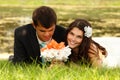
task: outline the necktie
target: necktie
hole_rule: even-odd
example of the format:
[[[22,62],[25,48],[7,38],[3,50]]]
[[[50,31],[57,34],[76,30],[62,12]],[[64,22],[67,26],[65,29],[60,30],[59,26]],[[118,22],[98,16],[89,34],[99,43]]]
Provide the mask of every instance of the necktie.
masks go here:
[[[40,44],[41,49],[42,48],[45,47],[46,44],[44,42]]]
[[[43,42],[40,44],[40,48],[46,47],[44,46],[47,45]],[[42,63],[45,63],[45,61],[43,57],[41,57],[42,59]]]

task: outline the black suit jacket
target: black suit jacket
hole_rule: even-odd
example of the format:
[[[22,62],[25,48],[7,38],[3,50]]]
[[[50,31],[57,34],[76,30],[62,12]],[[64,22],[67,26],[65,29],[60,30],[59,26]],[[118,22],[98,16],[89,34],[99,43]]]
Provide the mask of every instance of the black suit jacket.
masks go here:
[[[29,25],[25,25],[21,27],[15,29],[14,38],[14,57],[12,61],[15,63],[18,62],[25,62],[30,63],[34,61],[41,62],[40,53],[40,49],[38,41],[36,35],[36,31],[33,27],[32,24],[27,24]],[[66,31],[65,28],[64,28],[60,26],[56,25],[56,28],[54,33],[53,38],[54,39],[58,42],[64,41]]]

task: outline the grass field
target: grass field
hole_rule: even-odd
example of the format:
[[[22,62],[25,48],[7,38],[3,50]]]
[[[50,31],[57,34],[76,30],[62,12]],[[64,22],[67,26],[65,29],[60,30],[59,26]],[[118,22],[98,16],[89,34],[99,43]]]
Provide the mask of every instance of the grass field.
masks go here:
[[[59,0],[33,0],[35,1],[31,0],[6,0],[2,1],[2,0],[0,2],[1,5],[7,5],[12,6],[10,5],[15,6],[21,6],[22,5],[27,6],[31,6],[32,4],[32,6],[47,5],[71,5],[86,6],[120,6],[120,1],[118,0],[91,0],[93,1],[89,0],[67,0],[63,1]]]
[[[1,74],[0,80],[88,80],[86,79],[93,80],[119,80],[120,78],[120,74],[119,72],[120,68],[91,68],[87,66],[71,64],[70,66],[56,65],[51,68],[49,67],[42,67],[42,68],[38,65],[37,64],[27,65],[23,64],[25,65],[14,65],[6,61],[0,61],[0,76]]]

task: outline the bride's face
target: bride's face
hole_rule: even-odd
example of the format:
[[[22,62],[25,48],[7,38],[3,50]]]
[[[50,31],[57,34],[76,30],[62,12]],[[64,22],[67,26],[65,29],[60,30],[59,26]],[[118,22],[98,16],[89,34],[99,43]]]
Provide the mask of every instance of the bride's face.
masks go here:
[[[81,43],[83,39],[83,31],[79,29],[76,27],[74,27],[69,33],[68,31],[67,40],[69,47],[73,49],[78,47]]]

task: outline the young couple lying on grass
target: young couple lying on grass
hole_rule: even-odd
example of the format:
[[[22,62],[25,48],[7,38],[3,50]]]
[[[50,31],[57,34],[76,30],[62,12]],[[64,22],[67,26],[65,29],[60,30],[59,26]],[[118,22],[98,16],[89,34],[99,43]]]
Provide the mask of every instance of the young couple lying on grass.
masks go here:
[[[11,60],[14,64],[23,62],[27,63],[31,63],[35,61],[38,63],[43,64],[46,62],[54,63],[55,62],[72,62],[77,64],[81,63],[85,64],[89,64],[93,66],[101,66],[102,64],[103,59],[107,56],[107,52],[106,49],[94,41],[92,39],[92,29],[91,24],[87,21],[83,19],[77,19],[70,23],[66,30],[64,27],[63,27],[56,24],[57,22],[57,17],[55,11],[51,8],[47,6],[43,6],[39,7],[33,11],[32,20],[34,21],[30,24],[29,24],[19,27],[15,29],[14,38],[14,55]]]

